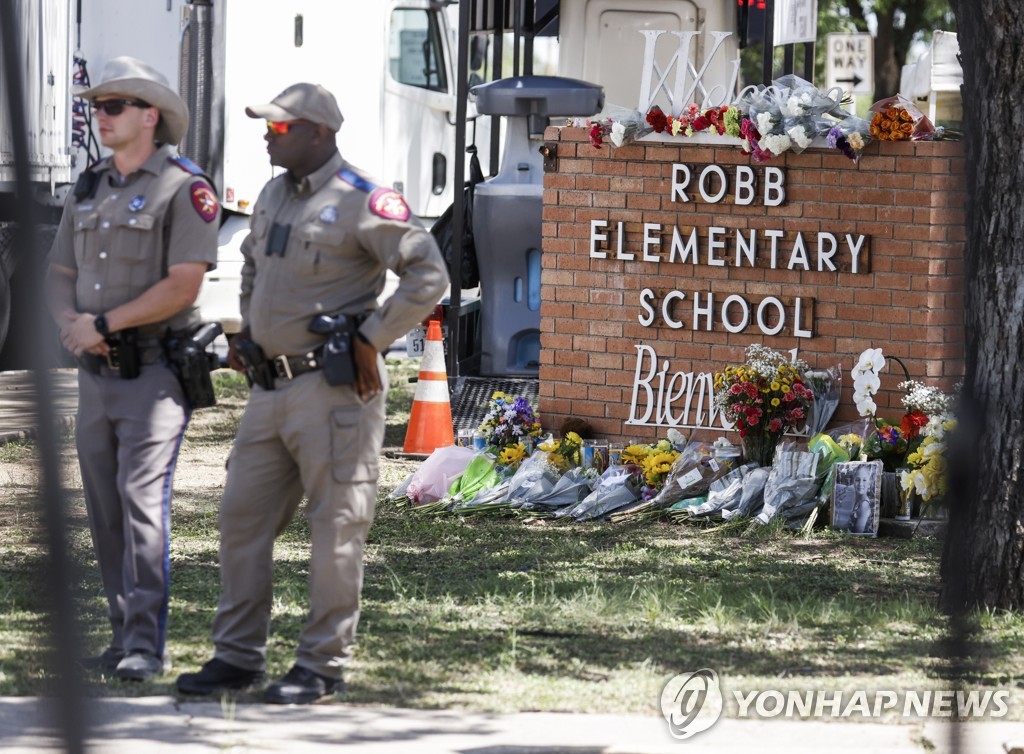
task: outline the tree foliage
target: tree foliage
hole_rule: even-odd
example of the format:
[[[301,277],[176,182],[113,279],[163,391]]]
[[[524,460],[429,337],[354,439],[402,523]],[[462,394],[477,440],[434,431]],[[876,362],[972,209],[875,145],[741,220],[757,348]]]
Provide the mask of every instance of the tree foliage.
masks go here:
[[[875,100],[898,93],[901,72],[913,44],[918,41],[927,42],[934,30],[956,31],[956,21],[949,0],[861,0],[820,0],[818,15],[818,43],[820,70],[824,70],[825,34],[833,32],[871,32],[875,34],[874,56]]]

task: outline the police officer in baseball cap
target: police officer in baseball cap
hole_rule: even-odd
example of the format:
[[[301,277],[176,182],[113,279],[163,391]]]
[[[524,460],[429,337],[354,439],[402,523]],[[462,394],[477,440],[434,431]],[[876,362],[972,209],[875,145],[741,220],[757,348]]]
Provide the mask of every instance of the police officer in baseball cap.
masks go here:
[[[414,219],[400,193],[379,184],[339,155],[335,139],[343,119],[333,94],[317,84],[301,83],[288,87],[269,103],[246,108],[248,116],[267,120],[266,141],[270,162],[287,171],[266,184],[254,208],[249,234],[240,247],[244,257],[241,309],[244,329],[229,355],[233,367],[246,370],[254,382],[231,455],[219,524],[221,594],[213,626],[214,656],[199,672],[180,675],[176,686],[183,693],[206,694],[251,686],[264,678],[272,597],[272,556],[275,536],[289,523],[305,493],[311,536],[309,617],[299,637],[294,667],[264,691],[269,703],[307,703],[344,689],[343,669],[350,657],[359,615],[363,547],[375,510],[379,456],[383,441],[387,379],[381,352],[431,312],[448,283],[445,266],[433,237]],[[381,307],[377,304],[389,268],[400,277],[399,287]]]
[[[77,448],[89,521],[113,633],[107,649],[82,663],[126,680],[147,680],[164,672],[169,590],[169,533],[172,481],[179,445],[191,414],[183,390],[165,357],[162,339],[169,333],[185,332],[199,323],[195,301],[205,272],[216,265],[219,205],[212,186],[197,167],[177,155],[175,147],[188,127],[188,108],[162,75],[141,60],[121,56],[108,62],[98,85],[73,91],[90,102],[102,145],[112,153],[85,171],[67,201],[49,259],[48,285],[50,309],[60,328],[62,343],[79,361],[79,405],[76,424]]]

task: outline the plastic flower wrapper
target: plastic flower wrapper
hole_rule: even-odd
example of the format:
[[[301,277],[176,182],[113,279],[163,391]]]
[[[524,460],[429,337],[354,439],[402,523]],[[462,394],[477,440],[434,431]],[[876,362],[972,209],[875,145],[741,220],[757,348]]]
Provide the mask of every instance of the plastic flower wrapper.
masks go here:
[[[468,465],[480,453],[476,449],[457,446],[446,446],[435,450],[423,463],[421,467],[415,472],[406,489],[406,494],[415,506],[438,501],[445,495],[456,478],[463,473]]]
[[[842,90],[837,87],[824,93],[811,83],[794,74],[788,74],[773,80],[772,87],[775,91],[783,117],[794,117],[831,115],[840,119],[849,114],[842,106]]]
[[[830,148],[839,150],[847,157],[858,164],[863,149],[872,140],[870,124],[866,121],[853,115],[849,115],[838,123],[830,126],[826,133],[826,144]]]
[[[457,503],[472,500],[480,491],[494,486],[499,483],[501,477],[495,466],[495,460],[489,453],[480,453],[469,462],[464,471],[455,481],[449,489],[447,495],[450,503]]]
[[[597,473],[590,469],[572,468],[560,477],[548,490],[546,485],[536,485],[523,494],[517,494],[510,504],[511,508],[526,511],[549,511],[568,508],[575,505],[590,494],[597,479]]]
[[[930,140],[943,136],[943,129],[937,129],[913,101],[898,94],[874,103],[868,110],[873,113],[870,126],[870,135],[874,138],[885,141],[910,140]]]
[[[753,521],[758,525],[766,525],[776,516],[788,509],[804,505],[815,498],[822,484],[822,480],[817,474],[819,457],[817,453],[805,450],[799,450],[798,444],[786,442],[777,448],[774,462],[765,485],[763,509]]]
[[[614,105],[609,105],[600,113],[585,120],[581,125],[587,129],[591,144],[597,148],[601,148],[605,142],[609,142],[616,147],[621,147],[651,132],[652,128],[639,111]]]
[[[712,446],[702,442],[691,442],[674,462],[664,486],[651,500],[654,506],[667,507],[684,498],[706,494],[714,481],[724,476],[734,469],[733,461],[720,461],[715,458]]]
[[[569,517],[577,521],[592,520],[621,509],[638,501],[640,490],[635,476],[624,468],[614,468],[606,471],[589,494],[576,505],[556,512],[556,517]]]
[[[689,510],[692,518],[712,517],[717,518],[725,518],[724,512],[736,510],[740,504],[746,473],[758,467],[750,464],[730,470],[727,474],[711,483],[706,502]]]
[[[822,432],[832,417],[840,402],[841,390],[841,368],[837,365],[824,370],[809,370],[804,373],[804,384],[813,394],[813,400],[807,411],[806,427],[808,436],[812,437]]]
[[[792,117],[786,117],[783,121],[783,131],[790,141],[789,149],[797,153],[801,153],[811,146],[813,141],[827,125],[820,119],[810,116]]]
[[[387,499],[395,503],[399,508],[409,504],[410,500],[407,493],[408,487],[415,475],[410,473],[397,487],[388,494]]]
[[[531,495],[538,496],[545,495],[553,489],[561,474],[560,470],[550,462],[550,453],[539,449],[529,458],[522,463],[510,480],[507,496],[510,503],[527,499]]]
[[[764,505],[764,491],[770,473],[770,469],[759,467],[748,470],[743,479],[743,484],[739,503],[735,509],[721,512],[723,519],[728,520],[735,518],[750,518],[759,514]]]

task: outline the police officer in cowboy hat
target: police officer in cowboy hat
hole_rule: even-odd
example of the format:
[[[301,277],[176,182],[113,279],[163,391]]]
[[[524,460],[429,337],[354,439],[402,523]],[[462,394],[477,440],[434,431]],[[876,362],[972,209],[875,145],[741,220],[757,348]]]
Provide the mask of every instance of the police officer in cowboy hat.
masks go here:
[[[241,246],[244,257],[241,309],[246,334],[263,352],[247,347],[247,365],[256,377],[231,455],[219,523],[221,595],[213,626],[214,656],[199,672],[180,675],[177,686],[183,693],[204,694],[249,686],[263,679],[272,600],[272,552],[274,540],[292,518],[305,492],[311,534],[310,611],[298,644],[295,664],[282,679],[265,689],[267,703],[306,703],[343,690],[342,669],[349,658],[359,615],[363,547],[375,510],[379,458],[384,434],[386,374],[381,352],[430,312],[448,285],[444,262],[432,237],[415,221],[400,193],[378,185],[339,155],[335,139],[343,119],[333,95],[321,86],[301,82],[286,89],[269,104],[246,108],[248,116],[267,120],[266,142],[271,163],[287,170],[266,185],[255,206],[250,233]],[[390,299],[377,308],[388,268],[398,274],[401,283]],[[230,354],[236,369],[243,366],[237,359],[244,340]],[[330,334],[316,324],[336,323]],[[260,378],[260,364],[272,374]]]
[[[109,610],[113,638],[104,652],[83,662],[87,667],[110,671],[123,680],[147,680],[163,672],[169,591],[169,542],[171,486],[178,450],[190,411],[179,383],[165,359],[162,338],[167,333],[187,330],[199,322],[195,302],[204,274],[216,261],[219,206],[212,187],[198,168],[175,154],[189,122],[186,105],[161,74],[139,60],[121,56],[108,62],[99,85],[74,92],[91,102],[102,145],[113,153],[86,170],[68,199],[49,258],[48,286],[51,310],[59,326],[63,345],[79,359],[79,406],[76,425],[77,447],[91,532]]]

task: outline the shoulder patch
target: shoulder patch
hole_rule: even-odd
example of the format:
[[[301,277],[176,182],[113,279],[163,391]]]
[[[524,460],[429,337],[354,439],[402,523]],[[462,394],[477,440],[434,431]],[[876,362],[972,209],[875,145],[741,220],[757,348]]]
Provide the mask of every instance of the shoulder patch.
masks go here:
[[[337,173],[337,176],[343,181],[367,193],[370,193],[379,188],[377,185],[357,174],[348,168],[344,168]]]
[[[192,175],[203,176],[204,172],[200,167],[186,157],[180,156],[176,156],[174,157],[169,157],[169,162],[173,163],[186,172]]]
[[[409,208],[401,194],[391,188],[379,187],[371,195],[369,201],[369,209],[375,214],[389,220],[405,221],[409,219],[411,213]]]
[[[190,185],[190,193],[192,204],[197,213],[205,222],[210,223],[217,217],[219,205],[216,196],[210,187],[205,182],[197,181]]]

